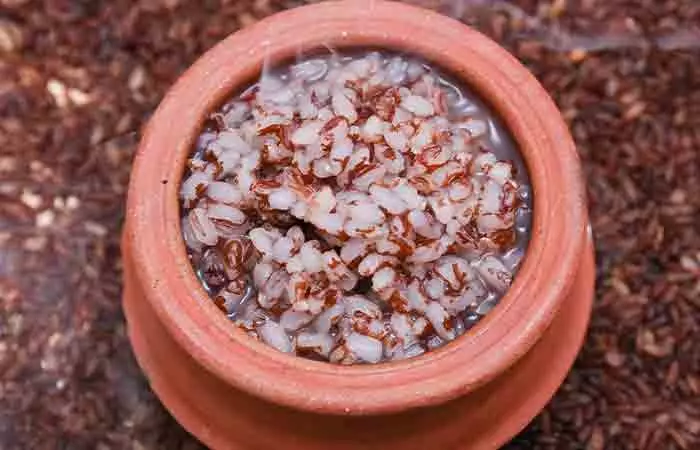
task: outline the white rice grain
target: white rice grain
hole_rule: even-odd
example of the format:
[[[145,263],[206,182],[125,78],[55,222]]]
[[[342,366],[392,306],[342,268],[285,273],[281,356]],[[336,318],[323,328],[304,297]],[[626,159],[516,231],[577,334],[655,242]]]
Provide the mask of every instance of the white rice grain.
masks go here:
[[[420,96],[416,95],[410,95],[403,99],[402,98],[401,106],[408,111],[420,117],[425,117],[430,116],[434,114],[434,109],[432,103],[424,98]]]
[[[270,320],[267,320],[257,329],[263,342],[283,352],[288,353],[292,352],[293,348],[292,343],[285,331],[280,325]]]

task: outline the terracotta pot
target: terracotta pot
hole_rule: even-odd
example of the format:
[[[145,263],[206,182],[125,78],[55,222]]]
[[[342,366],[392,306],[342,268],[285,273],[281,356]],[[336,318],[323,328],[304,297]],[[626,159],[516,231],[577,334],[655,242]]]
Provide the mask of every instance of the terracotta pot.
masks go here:
[[[554,104],[532,75],[501,47],[468,27],[435,13],[402,4],[374,1],[328,2],[280,13],[231,36],[200,58],[171,89],[150,121],[133,166],[123,244],[125,276],[124,306],[134,351],[155,392],[180,423],[203,442],[214,448],[403,448],[496,448],[522,429],[547,402],[566,375],[581,344],[589,316],[593,289],[593,261],[579,163],[572,140]],[[530,173],[534,195],[533,232],[527,255],[511,289],[494,310],[466,334],[443,348],[410,360],[370,366],[337,366],[289,356],[253,340],[237,330],[210,300],[192,271],[180,233],[178,191],[186,160],[207,114],[237,89],[257,77],[266,58],[274,63],[325,45],[341,48],[353,46],[388,48],[417,54],[449,71],[479,92],[503,119],[521,150]]]

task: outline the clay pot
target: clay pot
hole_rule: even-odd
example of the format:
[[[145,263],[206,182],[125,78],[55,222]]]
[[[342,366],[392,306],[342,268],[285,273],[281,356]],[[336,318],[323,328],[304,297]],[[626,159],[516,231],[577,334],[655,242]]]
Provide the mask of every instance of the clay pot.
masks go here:
[[[593,290],[593,258],[579,164],[573,142],[553,102],[531,74],[503,49],[482,35],[449,18],[411,6],[377,1],[349,1],[317,4],[281,13],[232,35],[199,59],[172,88],[150,121],[135,159],[129,194],[123,246],[125,275],[124,306],[134,351],[156,394],[180,423],[203,442],[214,448],[384,448],[496,448],[522,429],[548,401],[566,375],[581,344],[589,316]],[[422,356],[401,362],[347,367],[316,362],[284,354],[244,335],[214,306],[192,271],[180,233],[178,191],[186,160],[207,114],[237,89],[257,77],[265,60],[275,63],[323,46],[388,48],[420,55],[466,82],[485,99],[501,117],[521,149],[530,174],[534,195],[533,231],[526,257],[510,291],[483,321],[453,343]]]

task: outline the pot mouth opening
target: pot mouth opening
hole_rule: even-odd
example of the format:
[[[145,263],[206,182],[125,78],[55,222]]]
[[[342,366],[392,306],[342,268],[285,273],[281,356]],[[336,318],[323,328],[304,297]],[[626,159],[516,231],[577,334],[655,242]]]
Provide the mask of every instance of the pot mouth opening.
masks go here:
[[[575,151],[567,131],[546,93],[523,67],[495,43],[451,19],[410,6],[378,2],[371,18],[365,11],[353,19],[347,12],[363,6],[363,2],[340,2],[335,5],[313,5],[282,13],[229,37],[205,55],[177,82],[152,118],[140,147],[129,197],[144,196],[134,192],[157,182],[157,195],[134,206],[138,220],[129,219],[135,240],[134,250],[148,259],[147,253],[169,255],[157,268],[144,267],[139,276],[149,287],[175,266],[179,273],[169,277],[162,292],[148,297],[172,334],[191,355],[218,376],[244,390],[272,401],[308,410],[343,414],[390,412],[417,405],[442,402],[476,388],[504,371],[531,347],[556,312],[559,295],[567,290],[581,247],[585,217]],[[340,366],[285,354],[247,336],[217,309],[200,283],[190,263],[180,229],[179,187],[186,170],[185,165],[208,114],[222,105],[233,94],[256,80],[266,66],[282,67],[302,54],[304,58],[329,51],[329,47],[344,52],[373,49],[420,58],[452,77],[482,100],[512,139],[528,173],[533,193],[530,238],[514,282],[495,307],[468,332],[442,347],[413,358],[367,365]],[[183,124],[170,138],[172,160],[156,171],[162,175],[155,180],[140,180],[149,173],[145,165],[155,165],[154,151],[165,144],[160,139],[172,129],[172,114],[190,106],[190,111],[181,118]],[[303,26],[312,20],[312,9],[328,19],[329,26],[343,24],[343,31],[331,29],[296,37],[290,25]],[[301,377],[308,376],[311,392],[292,392],[299,380],[275,385],[270,370],[294,371]],[[417,32],[413,39],[384,32],[386,23]],[[150,219],[168,222],[161,227],[162,235],[150,230],[150,241],[142,232]],[[243,66],[233,70],[234,56],[249,58]],[[553,282],[547,283],[539,265],[552,270]],[[372,397],[382,385],[390,386],[374,398],[360,398],[372,390]],[[419,41],[422,33],[430,33],[439,39]],[[474,56],[481,61],[473,67],[463,61]],[[281,24],[274,38],[269,34],[274,24]],[[555,253],[559,252],[560,267],[552,266]],[[540,118],[552,114],[552,124]],[[448,46],[457,47],[455,53],[447,53]],[[567,186],[568,192],[552,192]],[[194,105],[185,104],[194,97]]]
[[[334,55],[342,59],[349,59],[363,57],[372,52],[376,52],[387,58],[398,56],[413,61],[437,71],[434,75],[449,86],[460,90],[460,95],[464,94],[466,101],[480,119],[487,122],[489,129],[488,133],[496,136],[491,144],[501,148],[484,147],[495,154],[501,160],[505,160],[513,165],[516,174],[515,178],[522,187],[529,189],[531,184],[528,168],[515,139],[502,118],[487,99],[483,98],[476,90],[453,74],[442,68],[438,63],[426,60],[422,56],[406,51],[397,51],[391,48],[374,46],[349,46],[338,48],[326,45],[300,50],[292,57],[276,61],[264,59],[260,71],[250,79],[233,87],[229,94],[211,108],[205,116],[211,118],[213,114],[223,114],[222,109],[228,104],[236,100],[242,93],[250,91],[252,86],[259,86],[268,74],[273,74],[279,69],[285,69],[296,63],[307,61],[317,58],[325,58]],[[518,270],[526,256],[530,238],[531,216],[536,200],[527,194],[519,200],[524,206],[524,215],[517,226],[524,224],[529,229],[525,232],[515,233],[513,249],[522,254],[512,270],[516,280],[518,276]],[[451,345],[456,341],[469,338],[471,334],[478,333],[478,326],[491,311],[482,314],[478,322],[461,335],[443,345]],[[213,300],[215,291],[208,287],[192,263],[192,273],[202,284],[208,297]],[[180,178],[174,182],[181,186],[183,178],[193,172],[185,166],[181,170]],[[189,150],[189,158],[198,153],[194,140]],[[421,358],[438,350],[432,349],[420,355],[409,357],[412,359]],[[200,135],[208,130],[206,119],[198,131]],[[498,297],[493,308],[498,308],[506,292]],[[310,361],[326,364],[329,362],[306,358]],[[370,366],[373,364],[353,364],[350,366]],[[392,362],[384,360],[374,364],[386,364]],[[183,216],[183,206],[180,201],[180,215]],[[230,316],[230,327],[235,327]],[[356,292],[362,296],[364,292]]]

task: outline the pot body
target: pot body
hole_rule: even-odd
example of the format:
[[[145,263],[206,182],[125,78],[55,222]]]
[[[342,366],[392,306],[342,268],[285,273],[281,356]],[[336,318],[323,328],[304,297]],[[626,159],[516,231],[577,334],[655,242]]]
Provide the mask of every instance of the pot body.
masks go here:
[[[547,402],[567,373],[581,344],[590,312],[594,273],[592,251],[579,164],[573,142],[555,106],[535,79],[509,54],[487,38],[444,16],[402,4],[368,0],[323,3],[278,14],[226,39],[196,62],[168,93],[148,125],[135,160],[130,187],[122,247],[124,259],[124,305],[130,338],[137,358],[159,398],[185,428],[212,448],[424,448],[496,448],[522,429]],[[448,345],[417,358],[371,366],[340,367],[285,355],[253,340],[231,325],[204,293],[190,265],[180,232],[179,186],[190,150],[208,113],[258,75],[264,63],[279,63],[301,53],[325,47],[376,47],[416,53],[470,85],[503,120],[520,149],[531,177],[534,201],[533,226],[527,254],[511,288],[497,306],[469,332]]]
[[[353,417],[311,413],[274,404],[239,390],[212,374],[183,349],[163,325],[149,304],[135,276],[128,240],[124,240],[122,246],[125,265],[125,286],[123,304],[128,324],[128,334],[138,361],[155,393],[180,424],[209,447],[215,449],[333,449],[423,450],[427,448],[456,449],[496,449],[522,430],[552,397],[570,369],[582,343],[588,323],[593,296],[594,274],[593,248],[589,240],[581,257],[580,272],[555,319],[532,349],[508,370],[476,391],[443,404],[394,414]]]

